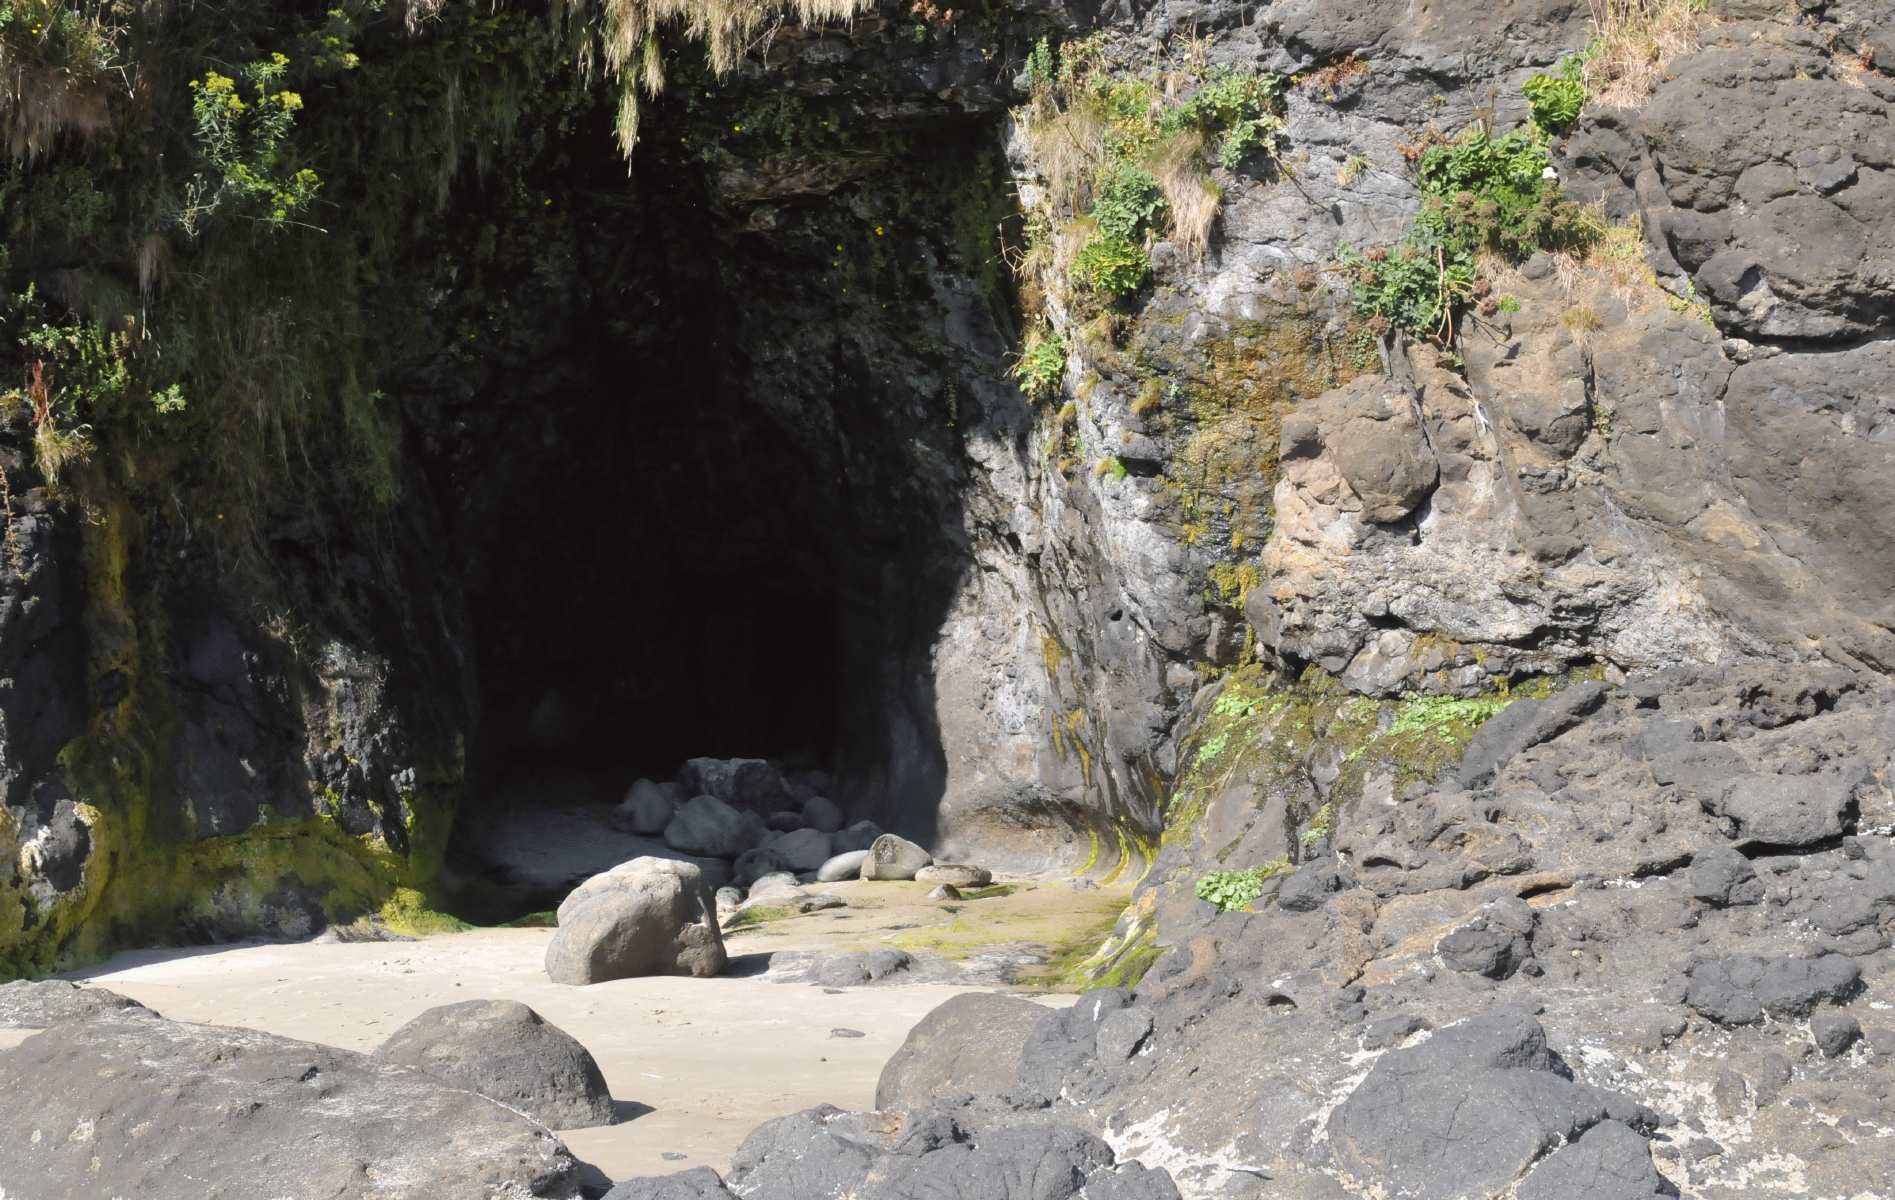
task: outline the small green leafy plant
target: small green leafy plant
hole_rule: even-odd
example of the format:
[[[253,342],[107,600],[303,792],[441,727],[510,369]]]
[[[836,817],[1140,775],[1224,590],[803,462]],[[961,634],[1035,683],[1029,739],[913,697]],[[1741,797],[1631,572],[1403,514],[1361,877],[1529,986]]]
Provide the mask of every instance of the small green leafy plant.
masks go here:
[[[1064,376],[1067,354],[1066,342],[1048,326],[1036,323],[1028,332],[1020,356],[1013,369],[1013,374],[1021,389],[1035,401],[1046,401],[1057,395]]]
[[[252,208],[251,215],[269,225],[281,225],[303,212],[313,200],[321,182],[312,169],[289,170],[285,142],[303,101],[298,93],[283,89],[272,92],[290,64],[287,56],[277,53],[243,67],[241,73],[254,94],[247,102],[237,80],[212,71],[191,83],[196,140],[210,174],[199,173],[186,188],[186,198],[175,219],[187,234],[195,234],[200,223],[227,205]]]
[[[1277,859],[1246,870],[1233,872],[1213,871],[1201,876],[1194,887],[1196,895],[1224,912],[1237,911],[1248,907],[1262,894],[1265,883],[1270,879],[1289,871],[1291,866],[1287,859]]]
[[[1584,77],[1585,58],[1579,55],[1568,55],[1562,62],[1559,74],[1535,73],[1522,84],[1529,106],[1532,124],[1549,135],[1557,135],[1569,129],[1577,121],[1588,95]]]
[[[1550,158],[1539,133],[1523,126],[1495,139],[1484,128],[1474,127],[1455,140],[1428,148],[1416,168],[1423,199],[1408,236],[1396,247],[1359,253],[1345,246],[1338,256],[1338,267],[1352,277],[1355,307],[1380,334],[1394,326],[1445,343],[1452,334],[1452,310],[1471,296],[1483,250],[1516,260],[1538,249],[1576,243],[1594,232],[1586,209],[1565,199],[1551,171]]]

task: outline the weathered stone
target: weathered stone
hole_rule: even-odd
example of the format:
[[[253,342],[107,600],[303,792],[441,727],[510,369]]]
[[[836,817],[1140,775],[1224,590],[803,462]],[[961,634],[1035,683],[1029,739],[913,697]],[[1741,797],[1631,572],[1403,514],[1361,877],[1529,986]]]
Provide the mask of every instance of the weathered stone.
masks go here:
[[[1600,682],[1579,683],[1544,700],[1518,699],[1483,724],[1461,758],[1460,781],[1468,789],[1483,786],[1492,779],[1497,768],[1525,749],[1546,742],[1578,724],[1585,716],[1599,709],[1609,689]]]
[[[817,871],[832,857],[831,836],[814,828],[806,828],[782,834],[767,844],[765,849],[775,852],[782,860],[786,869],[798,874]]]
[[[868,851],[864,849],[844,852],[836,855],[824,862],[817,872],[817,882],[823,883],[844,881],[856,878],[860,875],[863,864],[868,857]]]
[[[1417,1198],[1494,1192],[1509,1185],[1542,1154],[1565,1141],[1572,1141],[1607,1117],[1606,1105],[1592,1090],[1562,1077],[1539,1023],[1526,1015],[1501,1013],[1485,1016],[1439,1031],[1421,1046],[1387,1052],[1332,1116],[1328,1126],[1337,1164],[1363,1183],[1400,1188]]]
[[[1855,781],[1852,777],[1832,775],[1771,775],[1750,777],[1736,782],[1710,807],[1719,814],[1735,820],[1743,844],[1794,847],[1807,846],[1840,837],[1844,832],[1845,816],[1853,804]]]
[[[135,1001],[102,988],[80,986],[65,980],[17,980],[0,986],[0,1028],[44,1028],[119,1010],[149,1011]]]
[[[659,784],[647,779],[639,779],[630,788],[614,816],[614,825],[624,831],[646,836],[662,836],[678,807],[674,792],[678,789],[676,784]]]
[[[418,1067],[446,1083],[472,1091],[527,1113],[551,1129],[571,1129],[614,1124],[613,1102],[596,1062],[582,1044],[522,1003],[508,1000],[473,1000],[428,1009],[393,1033],[374,1053],[387,1061]]]
[[[1639,1200],[1667,1193],[1666,1181],[1657,1172],[1647,1140],[1618,1121],[1608,1120],[1592,1125],[1576,1142],[1558,1149],[1533,1169],[1517,1189],[1518,1200]]]
[[[530,1118],[414,1069],[362,1055],[248,1030],[165,1021],[130,1010],[51,1029],[0,1055],[0,1126],[11,1131],[0,1151],[0,1177],[11,1194],[53,1197],[139,1197],[143,1200],[202,1200],[208,1181],[232,1195],[264,1197],[316,1196],[475,1200],[504,1195],[577,1199],[579,1166],[556,1137]]]
[[[1042,1006],[1017,998],[977,992],[957,996],[936,1007],[916,1025],[884,1067],[876,1089],[876,1108],[886,1110],[902,1107],[932,1093],[958,1089],[980,1092],[1009,1092],[1020,1086],[1020,1061],[1028,1037],[1049,1012]]]
[[[601,1200],[726,1200],[733,1195],[725,1187],[713,1168],[701,1166],[670,1175],[629,1180],[616,1184]]]
[[[1849,1049],[1862,1035],[1861,1027],[1854,1018],[1846,1014],[1817,1013],[1810,1018],[1810,1028],[1814,1042],[1825,1057],[1833,1058]]]
[[[695,865],[644,856],[586,881],[558,907],[558,928],[546,951],[546,970],[555,983],[577,985],[650,974],[684,974],[705,977],[721,973],[726,961],[713,898]]]
[[[1763,898],[1763,888],[1749,859],[1733,849],[1715,846],[1699,850],[1694,854],[1686,885],[1694,899],[1715,907],[1757,904]]]
[[[928,852],[915,844],[892,834],[883,834],[875,840],[860,870],[861,879],[870,880],[912,880],[920,869],[929,865],[933,860]]]
[[[992,874],[984,868],[968,865],[935,863],[916,870],[913,877],[917,882],[948,885],[958,888],[976,889],[986,887],[992,883]]]
[[[753,835],[742,816],[728,804],[711,795],[699,795],[680,806],[664,829],[664,840],[673,848],[687,854],[732,859],[750,847]]]
[[[793,798],[780,773],[763,759],[725,759],[695,758],[686,762],[679,772],[679,784],[689,796],[710,795],[732,806],[762,813],[780,810],[791,806]]]
[[[805,801],[801,811],[809,826],[826,834],[836,834],[842,827],[842,811],[834,802],[820,796],[816,796]]]

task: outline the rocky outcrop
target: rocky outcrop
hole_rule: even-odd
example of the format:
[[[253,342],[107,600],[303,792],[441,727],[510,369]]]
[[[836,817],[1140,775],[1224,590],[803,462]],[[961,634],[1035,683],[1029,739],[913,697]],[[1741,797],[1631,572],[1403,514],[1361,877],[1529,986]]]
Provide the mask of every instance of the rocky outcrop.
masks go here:
[[[134,1010],[51,1028],[0,1054],[0,1109],[9,1133],[0,1155],[0,1186],[22,1196],[138,1195],[161,1199],[203,1196],[206,1181],[247,1194],[467,1198],[514,1196],[577,1198],[579,1166],[555,1136],[527,1117],[412,1069],[356,1054],[246,1030],[170,1022]]]
[[[40,1029],[120,1010],[148,1011],[132,999],[102,988],[84,988],[65,980],[19,981],[0,985],[0,1027],[11,1028]]]

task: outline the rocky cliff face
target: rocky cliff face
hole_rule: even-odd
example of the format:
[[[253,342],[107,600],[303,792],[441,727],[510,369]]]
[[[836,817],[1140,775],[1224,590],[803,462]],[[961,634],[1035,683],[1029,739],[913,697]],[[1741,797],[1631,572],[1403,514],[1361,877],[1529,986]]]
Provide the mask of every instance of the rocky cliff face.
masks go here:
[[[1884,451],[1889,84],[1872,66],[1889,20],[1870,5],[1694,15],[1652,92],[1619,86],[1555,140],[1552,171],[1622,233],[1602,251],[1497,259],[1449,337],[1416,340],[1356,312],[1337,253],[1399,242],[1421,202],[1412,164],[1433,138],[1527,119],[1521,82],[1587,45],[1591,15],[1570,5],[1336,7],[1286,2],[1258,10],[1228,5],[875,12],[844,31],[780,30],[721,82],[674,62],[675,87],[647,110],[630,178],[606,150],[610,103],[549,59],[521,17],[500,55],[540,89],[525,107],[482,109],[441,154],[426,202],[357,189],[360,210],[409,212],[412,232],[357,267],[380,375],[367,408],[308,418],[335,471],[264,456],[265,487],[243,506],[185,439],[94,412],[96,452],[56,497],[24,455],[14,470],[16,715],[7,709],[21,965],[134,937],[299,931],[437,878],[456,810],[601,798],[694,754],[765,754],[839,775],[846,808],[961,856],[1024,873],[1151,873],[1152,887],[1321,850],[1375,774],[1298,759],[1219,819],[1240,835],[1275,794],[1284,833],[1233,856],[1190,824],[1220,797],[1204,745],[1223,674],[1244,666],[1310,712],[1415,695],[1482,704],[1511,687],[1687,665],[1834,664],[1872,679],[1885,661]],[[1203,235],[1159,222],[1148,279],[1121,301],[1087,307],[1031,256],[1036,233],[1086,215],[1062,199],[1033,57],[1089,35],[1104,78],[1168,78],[1161,109],[1231,72],[1280,75],[1270,148],[1204,163],[1216,192]],[[494,80],[453,56],[491,35],[451,14],[417,32],[363,25],[359,81],[426,61],[470,88]],[[21,287],[82,267],[134,270],[69,240],[15,264]],[[1023,392],[1013,367],[1041,329],[1059,345],[1051,381]],[[309,128],[335,139],[361,112],[311,89]],[[1392,772],[1432,780],[1474,730],[1460,731]]]

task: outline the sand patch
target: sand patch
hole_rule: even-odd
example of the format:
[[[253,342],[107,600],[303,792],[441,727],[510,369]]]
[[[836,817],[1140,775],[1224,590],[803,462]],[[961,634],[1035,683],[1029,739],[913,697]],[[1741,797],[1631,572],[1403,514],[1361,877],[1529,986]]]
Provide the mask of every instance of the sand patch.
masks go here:
[[[575,988],[552,984],[541,967],[551,929],[489,929],[402,942],[268,944],[127,953],[70,977],[107,986],[174,1019],[240,1026],[367,1053],[429,1006],[477,998],[518,999],[579,1039],[597,1059],[624,1119],[616,1127],[562,1132],[572,1150],[616,1180],[708,1164],[723,1172],[743,1137],[761,1121],[825,1102],[849,1109],[871,1109],[881,1067],[923,1015],[953,995],[994,987],[932,984],[833,991],[765,976],[770,955],[897,945],[966,962],[979,979],[991,961],[1014,957],[1027,975],[1096,942],[1124,902],[1124,895],[1045,884],[959,905],[925,901],[925,885],[860,882],[825,886],[848,898],[851,907],[774,921],[727,937],[733,968],[718,979],[642,978]],[[1070,994],[1035,997],[1052,1008],[1071,1003]],[[832,1037],[833,1029],[857,1029],[863,1037]]]

